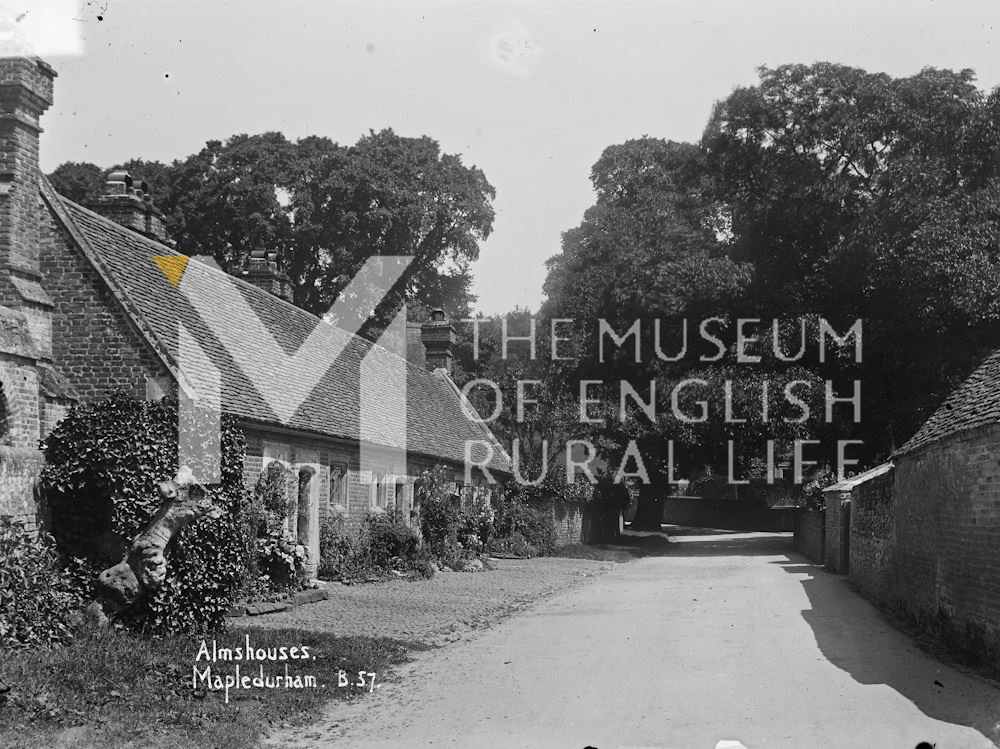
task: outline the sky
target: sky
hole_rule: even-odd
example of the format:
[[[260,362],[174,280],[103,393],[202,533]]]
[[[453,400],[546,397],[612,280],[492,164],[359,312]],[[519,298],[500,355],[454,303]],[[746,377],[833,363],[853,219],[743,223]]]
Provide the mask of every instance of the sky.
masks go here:
[[[902,76],[927,66],[974,69],[984,90],[1000,84],[1000,55],[993,41],[1000,26],[1000,4],[993,0],[894,0],[882,1],[743,0],[576,2],[375,1],[223,0],[0,0],[17,21],[32,49],[58,70],[54,105],[43,117],[41,165],[47,173],[64,161],[89,161],[105,167],[136,157],[168,161],[197,152],[207,140],[277,129],[292,139],[316,133],[349,145],[369,131],[390,127],[403,136],[427,135],[484,172],[496,191],[494,228],[473,268],[479,311],[494,313],[541,304],[546,259],[560,252],[561,233],[577,225],[594,198],[588,174],[605,147],[645,135],[689,142],[699,139],[713,105],[738,86],[754,83],[758,66],[826,60]]]

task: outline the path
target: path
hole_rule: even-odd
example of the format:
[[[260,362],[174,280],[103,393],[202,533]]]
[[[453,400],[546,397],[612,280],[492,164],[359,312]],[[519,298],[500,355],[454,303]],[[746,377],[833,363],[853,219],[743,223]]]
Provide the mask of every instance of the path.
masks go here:
[[[995,746],[986,736],[1000,737],[1000,689],[926,656],[847,587],[845,579],[826,573],[792,551],[788,536],[763,534],[724,534],[681,537],[668,555],[640,559],[539,604],[468,641],[421,655],[369,698],[350,705],[335,704],[317,725],[272,737],[275,745],[304,747],[395,748],[437,747],[500,748],[661,747],[665,749],[713,749],[720,740],[740,741],[747,749],[912,749],[920,740],[936,743],[937,749],[975,749]]]

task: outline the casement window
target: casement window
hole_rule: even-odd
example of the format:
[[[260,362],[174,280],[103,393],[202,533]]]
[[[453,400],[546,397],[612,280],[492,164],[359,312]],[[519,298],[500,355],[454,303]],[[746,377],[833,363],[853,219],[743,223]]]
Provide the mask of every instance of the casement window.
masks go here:
[[[327,500],[329,509],[338,504],[345,508],[348,508],[348,496],[349,474],[346,466],[342,464],[331,464],[329,470],[329,491]]]

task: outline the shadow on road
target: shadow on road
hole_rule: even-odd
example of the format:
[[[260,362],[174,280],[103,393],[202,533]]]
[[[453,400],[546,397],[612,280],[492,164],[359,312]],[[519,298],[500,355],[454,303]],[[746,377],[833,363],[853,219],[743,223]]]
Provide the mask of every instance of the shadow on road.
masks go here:
[[[1000,747],[1000,690],[981,678],[963,673],[945,665],[919,650],[909,637],[888,624],[873,606],[849,588],[844,577],[828,573],[820,566],[807,562],[797,554],[793,554],[788,562],[772,561],[790,574],[797,575],[812,606],[801,614],[813,631],[817,643],[825,658],[860,683],[868,685],[884,684],[898,692],[929,717],[950,723],[974,728]]]
[[[787,556],[793,553],[792,533],[741,533],[725,530],[696,528],[677,526],[664,526],[664,531],[659,534],[652,533],[647,534],[668,540],[665,544],[661,542],[661,553],[673,556],[691,557],[710,556]]]

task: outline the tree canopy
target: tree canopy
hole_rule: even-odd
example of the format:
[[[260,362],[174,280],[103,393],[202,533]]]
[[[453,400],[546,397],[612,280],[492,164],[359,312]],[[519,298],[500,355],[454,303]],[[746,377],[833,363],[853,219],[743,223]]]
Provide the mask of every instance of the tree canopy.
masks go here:
[[[463,165],[460,156],[442,153],[438,143],[429,137],[407,138],[385,130],[369,133],[352,146],[341,146],[326,138],[311,136],[292,142],[278,132],[233,136],[224,141],[209,141],[200,152],[168,164],[137,159],[118,165],[153,185],[155,202],[165,214],[168,233],[183,253],[212,255],[226,271],[239,270],[254,249],[277,250],[280,264],[293,280],[295,304],[317,314],[325,314],[368,257],[375,255],[414,255],[415,261],[379,308],[368,329],[384,327],[405,300],[424,307],[441,307],[454,317],[467,317],[472,302],[470,265],[479,257],[479,243],[492,232],[494,190],[480,169]],[[49,176],[57,190],[74,200],[85,202],[99,192],[102,170],[91,164],[65,163]]]
[[[727,379],[744,399],[767,379],[775,390],[794,380],[831,381],[839,395],[856,379],[862,387],[862,418],[813,419],[790,430],[774,411],[770,423],[729,424],[713,419],[698,425],[627,420],[609,427],[620,446],[635,438],[657,446],[674,437],[691,466],[719,462],[719,441],[728,438],[752,449],[767,438],[816,437],[829,447],[838,437],[864,440],[863,459],[872,464],[900,446],[983,356],[1000,345],[1000,95],[979,90],[972,72],[929,69],[902,79],[831,63],[760,68],[758,84],[737,89],[715,106],[700,143],[686,144],[645,137],[607,148],[590,173],[597,199],[578,225],[563,234],[562,251],[548,261],[543,316],[575,318],[580,351],[576,376],[666,383],[693,376],[714,383]],[[725,355],[710,363],[699,360],[706,342],[697,340],[683,361],[633,360],[629,349],[601,363],[596,349],[598,320],[604,318],[621,334],[635,319],[643,319],[646,351],[654,317],[666,330],[686,318],[696,321],[719,316],[727,327]],[[812,348],[793,363],[766,356],[752,367],[734,362],[736,319],[778,320],[781,338],[794,340],[800,319],[812,334],[822,319],[841,332],[862,319],[864,344],[861,362],[842,354],[823,359]]]

